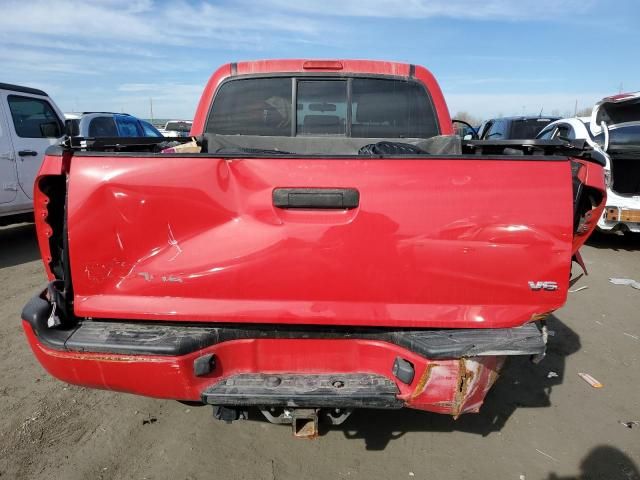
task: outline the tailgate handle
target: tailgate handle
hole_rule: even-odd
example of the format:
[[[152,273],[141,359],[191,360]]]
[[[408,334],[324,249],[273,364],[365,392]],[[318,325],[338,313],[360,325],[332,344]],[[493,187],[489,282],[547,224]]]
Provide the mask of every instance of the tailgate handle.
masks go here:
[[[358,207],[359,203],[359,190],[350,188],[277,188],[273,190],[273,205],[280,208],[321,209],[350,209]]]

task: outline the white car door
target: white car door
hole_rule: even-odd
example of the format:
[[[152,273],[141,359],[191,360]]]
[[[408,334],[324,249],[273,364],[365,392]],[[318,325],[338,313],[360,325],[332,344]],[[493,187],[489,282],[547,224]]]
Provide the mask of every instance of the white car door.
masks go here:
[[[16,169],[14,152],[8,127],[8,123],[6,117],[6,112],[3,106],[6,95],[4,92],[0,92],[0,204],[4,204],[12,202],[16,198],[18,188],[17,173]]]
[[[34,180],[42,162],[45,150],[51,145],[58,142],[64,131],[63,126],[62,115],[47,97],[25,93],[7,93],[5,109],[7,113],[7,119],[10,125],[13,146],[16,153],[16,162],[18,182],[23,192],[28,198],[32,198]]]

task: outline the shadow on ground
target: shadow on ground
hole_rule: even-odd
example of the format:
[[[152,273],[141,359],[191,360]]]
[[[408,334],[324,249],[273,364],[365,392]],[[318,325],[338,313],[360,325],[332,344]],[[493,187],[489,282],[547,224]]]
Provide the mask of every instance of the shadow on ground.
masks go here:
[[[354,411],[344,424],[337,426],[320,425],[320,435],[326,434],[327,430],[340,431],[349,439],[362,439],[367,450],[384,450],[390,441],[397,439],[409,432],[422,431],[442,432],[461,431],[485,436],[501,430],[517,408],[542,408],[551,406],[552,389],[564,382],[566,358],[580,349],[580,340],[578,335],[556,317],[551,315],[548,320],[548,326],[552,334],[549,339],[546,358],[539,364],[533,364],[529,357],[511,357],[507,362],[498,380],[488,395],[479,414],[466,414],[455,420],[450,416],[407,409],[385,411],[362,409]],[[266,421],[258,411],[253,411],[249,417],[258,421]],[[550,379],[549,372],[554,372]]]
[[[39,253],[34,223],[20,224],[0,228],[0,268],[10,267],[33,261],[39,258]]]
[[[593,480],[597,479],[618,480],[640,480],[640,472],[636,464],[625,453],[614,447],[603,445],[595,448],[584,458],[580,465],[580,471],[577,475],[567,476],[558,476],[552,472],[547,478],[547,480]]]
[[[566,358],[580,349],[579,336],[555,316],[549,316],[548,327],[553,333],[549,341],[546,358],[538,365],[532,363],[528,357],[512,357],[508,359],[499,379],[489,393],[479,414],[466,414],[455,420],[449,416],[406,409],[383,412],[372,410],[357,410],[345,424],[332,429],[341,429],[347,438],[363,439],[368,450],[383,450],[390,441],[399,438],[409,431],[462,431],[485,436],[501,430],[517,408],[542,408],[550,406],[553,387],[562,383],[564,379]],[[554,372],[556,376],[548,378],[548,372]]]
[[[587,241],[587,245],[601,249],[610,249],[616,251],[622,250],[629,251],[636,251],[640,250],[640,234],[634,233],[625,233],[624,235],[612,234],[606,234],[596,231],[591,235]]]

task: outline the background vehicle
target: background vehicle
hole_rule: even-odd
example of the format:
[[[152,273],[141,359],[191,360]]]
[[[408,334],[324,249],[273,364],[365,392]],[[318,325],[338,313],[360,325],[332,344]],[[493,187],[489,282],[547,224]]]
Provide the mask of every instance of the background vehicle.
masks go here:
[[[164,128],[160,129],[162,134],[167,137],[188,137],[193,123],[192,121],[180,120],[172,120],[167,122],[164,126]]]
[[[591,117],[567,118],[551,123],[538,135],[538,139],[549,139],[560,138],[585,140],[594,147],[606,151],[605,179],[607,188],[607,205],[597,225],[600,231],[623,231],[640,232],[640,92],[607,97],[595,105]]]
[[[18,222],[32,219],[33,205],[33,186],[36,175],[40,167],[46,148],[53,144],[58,143],[63,133],[63,116],[53,101],[42,90],[14,85],[0,83],[0,225]]]
[[[71,126],[74,135],[86,138],[117,137],[156,137],[160,138],[164,136],[152,125],[148,122],[137,118],[129,114],[105,112],[85,112],[81,113],[65,113],[66,122]]]
[[[41,252],[51,282],[48,291],[33,298],[23,310],[23,327],[35,355],[51,374],[70,383],[215,405],[219,419],[236,420],[248,406],[258,406],[271,422],[293,424],[296,435],[313,434],[320,413],[340,424],[354,408],[413,408],[454,415],[477,411],[508,355],[543,355],[545,347],[544,317],[566,301],[572,262],[604,207],[603,168],[584,150],[560,141],[464,142],[454,134],[446,103],[435,78],[423,67],[390,62],[273,60],[225,65],[213,74],[202,95],[191,131],[201,147],[200,153],[150,153],[155,145],[135,139],[114,144],[98,139],[80,147],[51,148],[38,178],[36,207],[48,213],[36,222]]]
[[[478,131],[479,138],[485,140],[501,140],[524,139],[534,139],[541,129],[551,122],[555,121],[559,117],[545,117],[522,116],[518,117],[507,117],[491,119],[484,122],[480,127]]]

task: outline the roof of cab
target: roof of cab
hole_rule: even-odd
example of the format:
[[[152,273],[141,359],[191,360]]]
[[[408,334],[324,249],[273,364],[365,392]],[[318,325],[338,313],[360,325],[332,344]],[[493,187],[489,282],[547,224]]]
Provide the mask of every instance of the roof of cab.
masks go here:
[[[34,88],[4,83],[0,83],[0,90],[5,90],[17,92],[22,93],[27,93],[31,94],[44,96],[48,96],[44,91]]]
[[[423,83],[429,92],[439,121],[442,134],[452,134],[451,120],[443,94],[435,78],[430,71],[420,65],[398,62],[370,60],[328,59],[273,59],[270,60],[245,61],[230,63],[221,66],[212,74],[205,88],[198,104],[191,133],[197,136],[204,131],[204,124],[217,89],[227,78],[255,75],[269,76],[267,74],[291,74],[349,76],[366,75],[414,79]]]
[[[275,59],[270,60],[244,61],[231,64],[232,74],[242,75],[266,73],[319,72],[359,73],[401,76],[410,76],[414,67],[407,63],[370,60],[326,59]]]

